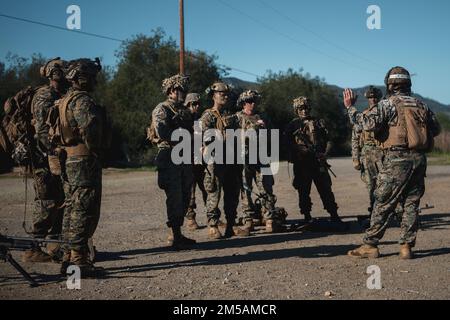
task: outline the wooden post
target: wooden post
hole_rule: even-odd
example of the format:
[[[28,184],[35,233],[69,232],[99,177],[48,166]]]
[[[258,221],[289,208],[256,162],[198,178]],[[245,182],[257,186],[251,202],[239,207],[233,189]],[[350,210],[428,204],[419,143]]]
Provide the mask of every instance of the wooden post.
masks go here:
[[[179,0],[179,5],[180,25],[180,74],[183,75],[185,74],[184,57],[185,53],[184,40],[184,0]]]

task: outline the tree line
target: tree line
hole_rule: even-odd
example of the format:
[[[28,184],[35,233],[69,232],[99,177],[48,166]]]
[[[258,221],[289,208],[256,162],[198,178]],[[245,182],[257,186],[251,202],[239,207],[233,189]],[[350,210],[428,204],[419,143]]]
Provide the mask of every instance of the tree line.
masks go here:
[[[155,151],[146,141],[146,130],[154,107],[166,98],[161,90],[161,82],[165,78],[179,72],[179,51],[174,39],[166,36],[162,29],[156,29],[149,35],[137,35],[122,43],[116,54],[118,61],[116,67],[106,66],[98,76],[98,85],[94,95],[98,102],[107,108],[113,127],[113,142],[107,158],[110,165],[149,165]],[[325,119],[333,146],[332,155],[348,155],[350,151],[349,140],[351,130],[339,97],[323,80],[317,77],[313,78],[302,70],[289,70],[282,72],[268,72],[254,84],[243,84],[234,87],[228,108],[237,112],[235,103],[239,94],[245,89],[257,89],[263,94],[259,110],[270,120],[272,127],[282,130],[293,117],[292,101],[296,96],[305,95],[311,98],[314,104],[312,114]],[[47,82],[39,76],[39,69],[47,59],[39,54],[35,54],[29,59],[9,54],[4,62],[0,62],[0,103],[3,105],[7,98],[13,95],[26,86],[38,86]],[[186,72],[190,77],[190,91],[202,94],[203,108],[211,107],[212,103],[205,94],[205,89],[215,81],[226,78],[229,70],[217,63],[217,56],[209,55],[202,51],[187,51],[185,64]],[[5,112],[0,108],[0,117]]]

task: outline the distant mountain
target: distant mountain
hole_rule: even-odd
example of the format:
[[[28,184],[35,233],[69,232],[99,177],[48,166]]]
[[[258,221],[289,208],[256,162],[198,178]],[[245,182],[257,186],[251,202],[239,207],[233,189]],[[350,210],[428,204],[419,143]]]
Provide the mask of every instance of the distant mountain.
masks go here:
[[[425,103],[436,113],[444,113],[450,116],[450,105],[445,105],[438,102],[432,99],[421,96],[420,94],[414,93],[413,95],[421,100]],[[358,100],[356,104],[357,108],[361,109],[365,108],[368,104],[367,100],[364,96],[365,91],[370,87],[365,85],[365,87],[353,89],[358,95]],[[328,86],[333,90],[341,97],[344,89],[334,85]],[[385,86],[375,86],[378,88],[385,94]]]
[[[426,103],[435,113],[444,113],[450,116],[450,105],[445,105],[434,100],[433,99],[424,97],[419,94],[415,93],[414,96],[420,99]],[[233,77],[229,77],[222,79],[227,83],[237,88],[244,89],[258,89],[259,84],[254,82],[246,81]],[[358,109],[364,109],[368,104],[368,100],[364,97],[364,93],[368,88],[370,86],[365,86],[365,87],[353,89],[358,95],[358,100],[356,105]],[[329,85],[330,89],[334,91],[341,97],[344,89],[334,85]],[[385,94],[385,86],[375,86],[378,87]]]

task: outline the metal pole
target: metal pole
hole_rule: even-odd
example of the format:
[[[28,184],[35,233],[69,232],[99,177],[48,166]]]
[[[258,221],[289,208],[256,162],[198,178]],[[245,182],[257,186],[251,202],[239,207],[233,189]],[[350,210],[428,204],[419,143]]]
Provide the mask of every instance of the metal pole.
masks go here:
[[[185,50],[184,45],[184,0],[179,0],[179,5],[180,25],[180,74],[183,75],[185,74],[184,59],[184,54]]]

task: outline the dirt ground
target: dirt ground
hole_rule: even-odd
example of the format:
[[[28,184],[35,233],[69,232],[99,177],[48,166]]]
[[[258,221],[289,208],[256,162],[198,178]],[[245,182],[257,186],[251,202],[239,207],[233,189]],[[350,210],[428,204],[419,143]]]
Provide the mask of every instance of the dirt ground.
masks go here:
[[[380,249],[383,257],[375,260],[356,260],[346,256],[346,252],[361,243],[363,231],[354,217],[366,213],[368,195],[365,188],[348,157],[330,160],[338,179],[333,179],[336,198],[345,221],[351,222],[350,231],[341,234],[305,232],[264,234],[262,230],[250,237],[213,241],[208,240],[206,228],[196,231],[186,231],[187,235],[199,241],[194,251],[170,252],[166,246],[167,230],[165,226],[165,197],[156,185],[156,172],[105,169],[101,219],[94,238],[98,250],[97,265],[106,269],[104,275],[98,279],[82,279],[81,290],[68,290],[65,279],[58,277],[59,264],[22,264],[42,285],[32,289],[10,265],[0,262],[0,300],[9,299],[221,299],[450,299],[450,201],[449,196],[450,166],[430,166],[422,205],[429,204],[436,208],[423,212],[414,260],[402,261],[398,259],[398,246],[399,228],[388,229]],[[0,176],[0,232],[23,237],[22,223],[24,192],[24,184],[21,178],[11,174]],[[285,163],[283,163],[276,178],[275,192],[278,198],[278,205],[286,208],[289,220],[299,220],[298,199]],[[381,271],[381,290],[369,290],[366,284],[368,277],[367,266],[378,265]],[[313,217],[327,217],[316,191],[313,187]],[[199,221],[203,227],[206,222],[204,207],[199,205]],[[15,251],[12,255],[20,261],[21,253]]]

